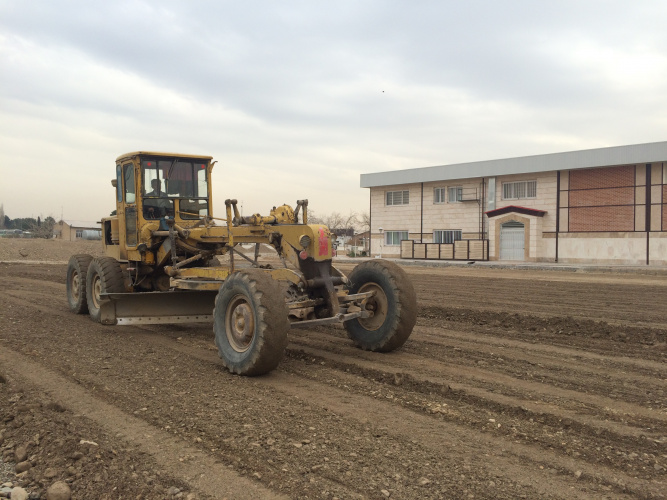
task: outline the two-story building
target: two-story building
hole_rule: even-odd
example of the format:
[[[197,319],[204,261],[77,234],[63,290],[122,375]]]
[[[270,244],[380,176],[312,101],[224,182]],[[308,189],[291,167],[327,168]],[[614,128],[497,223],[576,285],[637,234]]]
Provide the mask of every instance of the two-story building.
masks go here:
[[[667,142],[652,143],[384,172],[361,175],[361,187],[370,189],[371,239],[371,254],[387,257],[442,259],[540,261],[581,263],[622,264],[667,264]]]

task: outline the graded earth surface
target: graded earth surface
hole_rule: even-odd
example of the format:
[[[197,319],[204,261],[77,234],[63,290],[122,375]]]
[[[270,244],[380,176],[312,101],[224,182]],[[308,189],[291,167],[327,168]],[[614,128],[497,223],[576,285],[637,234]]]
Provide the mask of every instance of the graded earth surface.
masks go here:
[[[69,485],[73,499],[194,499],[225,498],[394,499],[491,498],[510,499],[667,498],[667,274],[500,269],[477,266],[437,267],[405,266],[418,295],[418,321],[411,337],[401,349],[387,355],[356,350],[340,326],[290,330],[288,350],[279,368],[266,376],[247,378],[231,375],[221,366],[210,324],[108,327],[69,312],[65,292],[66,259],[73,253],[94,252],[91,246],[49,241],[0,240],[0,260],[39,260],[53,263],[0,262],[0,481],[23,487],[34,498],[46,498],[46,489],[59,480]],[[354,263],[345,260],[337,265],[349,274]]]

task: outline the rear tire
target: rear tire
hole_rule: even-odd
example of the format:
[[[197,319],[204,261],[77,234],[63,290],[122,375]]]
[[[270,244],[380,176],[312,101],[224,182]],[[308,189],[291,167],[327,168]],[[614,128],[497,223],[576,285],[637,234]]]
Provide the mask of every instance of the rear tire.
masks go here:
[[[87,305],[90,317],[99,323],[101,318],[100,303],[100,295],[103,293],[121,293],[125,291],[124,276],[120,263],[112,257],[98,257],[93,259],[88,269],[86,284],[86,291]]]
[[[348,289],[351,294],[362,292],[375,291],[375,296],[365,301],[362,307],[374,313],[370,318],[355,318],[344,323],[349,336],[357,346],[365,350],[380,352],[390,352],[402,346],[408,339],[416,322],[417,310],[416,294],[407,274],[396,264],[382,260],[373,260],[362,263],[355,267],[349,277]]]
[[[84,314],[88,312],[86,293],[86,285],[88,268],[94,257],[86,254],[78,254],[71,257],[68,264],[66,283],[66,289],[69,307],[71,311],[77,314]]]
[[[287,345],[287,333],[290,327],[288,312],[283,293],[278,282],[261,270],[251,269],[234,273],[224,281],[216,298],[214,312],[214,325],[215,341],[224,366],[231,372],[241,375],[252,376],[265,374],[276,368],[282,359]]]

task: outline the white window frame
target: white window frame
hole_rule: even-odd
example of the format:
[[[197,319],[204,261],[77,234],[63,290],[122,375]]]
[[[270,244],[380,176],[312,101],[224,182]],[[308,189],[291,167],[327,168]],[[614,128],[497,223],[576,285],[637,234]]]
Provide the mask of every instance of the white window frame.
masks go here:
[[[456,241],[462,240],[462,230],[434,230],[433,235],[433,242],[435,243],[452,244]]]
[[[503,182],[502,186],[501,199],[506,200],[531,199],[535,199],[537,194],[537,180],[528,180],[526,181],[521,181]]]
[[[389,191],[385,192],[385,202],[386,206],[409,205],[409,190],[398,190],[396,191]]]
[[[75,231],[75,238],[79,239],[83,237],[83,230],[79,229]]]
[[[451,186],[447,188],[448,199],[448,203],[460,203],[462,200],[462,186]],[[454,196],[451,195],[454,194]]]
[[[433,200],[434,204],[441,204],[445,203],[446,199],[445,197],[446,195],[446,188],[444,187],[435,187],[434,189]]]
[[[384,232],[384,246],[400,246],[401,241],[409,239],[409,232],[406,230],[392,230]],[[393,237],[396,236],[396,238]]]

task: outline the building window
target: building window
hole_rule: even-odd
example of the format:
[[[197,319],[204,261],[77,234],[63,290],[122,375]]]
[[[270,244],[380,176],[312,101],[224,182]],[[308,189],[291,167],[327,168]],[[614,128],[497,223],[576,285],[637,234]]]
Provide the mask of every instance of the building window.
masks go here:
[[[409,204],[409,190],[402,190],[400,191],[390,191],[386,192],[386,205],[405,205]]]
[[[76,230],[76,234],[75,237],[78,238],[82,238],[83,232],[83,230]]]
[[[433,242],[436,243],[452,244],[454,242],[462,239],[462,230],[435,230],[433,234]]]
[[[407,240],[409,239],[408,235],[408,231],[385,231],[385,246],[398,246],[402,240]]]
[[[537,181],[518,181],[516,182],[508,182],[502,184],[503,193],[502,194],[502,199],[507,200],[515,199],[536,198],[536,187]]]
[[[434,188],[434,203],[438,204],[440,203],[444,203],[445,201],[445,188],[443,187],[436,187],[438,188]]]
[[[448,194],[449,200],[447,200],[451,203],[455,203],[463,201],[462,200],[462,188],[461,186],[458,186],[454,187],[449,187],[448,190]]]

